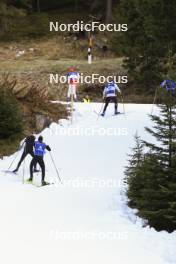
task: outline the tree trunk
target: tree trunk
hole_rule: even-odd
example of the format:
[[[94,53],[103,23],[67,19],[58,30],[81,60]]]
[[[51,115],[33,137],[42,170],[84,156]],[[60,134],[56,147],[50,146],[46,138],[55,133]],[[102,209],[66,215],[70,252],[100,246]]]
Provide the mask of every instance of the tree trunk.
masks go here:
[[[75,0],[75,6],[74,4],[75,7],[76,12],[78,9],[78,0]]]
[[[98,7],[99,1],[100,0],[94,0],[91,6],[91,11],[93,11]]]
[[[37,9],[39,13],[41,12],[40,5],[40,0],[37,0]]]
[[[112,20],[112,0],[106,0],[106,23],[110,23]]]

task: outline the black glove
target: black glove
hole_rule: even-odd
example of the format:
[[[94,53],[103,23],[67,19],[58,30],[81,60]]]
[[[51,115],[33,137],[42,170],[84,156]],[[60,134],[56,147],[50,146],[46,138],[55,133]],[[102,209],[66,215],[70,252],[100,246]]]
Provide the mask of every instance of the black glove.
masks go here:
[[[51,151],[51,148],[48,146],[46,146],[46,149],[49,151]]]

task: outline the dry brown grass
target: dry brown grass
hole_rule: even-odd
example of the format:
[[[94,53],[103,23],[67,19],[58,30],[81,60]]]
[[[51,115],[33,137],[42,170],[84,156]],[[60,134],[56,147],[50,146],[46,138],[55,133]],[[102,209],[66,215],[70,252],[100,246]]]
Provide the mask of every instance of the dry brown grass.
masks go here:
[[[37,131],[36,120],[36,115],[39,114],[47,117],[50,122],[57,122],[61,118],[67,118],[67,112],[64,106],[60,104],[52,104],[50,101],[54,99],[52,95],[49,91],[48,87],[43,86],[39,86],[35,81],[21,82],[19,83],[15,76],[8,75],[4,75],[0,77],[0,82],[5,84],[4,87],[8,87],[11,91],[11,93],[15,96],[18,101],[20,105],[21,110],[23,114],[25,126],[27,133],[33,131]]]
[[[8,72],[15,77],[18,81],[16,89],[23,90],[23,86],[29,87],[34,84],[42,89],[46,87],[55,98],[64,100],[66,99],[67,85],[60,84],[52,85],[49,82],[49,73],[57,73],[64,76],[67,72],[70,65],[74,65],[79,72],[88,75],[95,73],[107,76],[108,75],[119,75],[124,73],[122,66],[122,58],[112,58],[111,56],[103,58],[101,52],[94,50],[94,59],[92,65],[88,65],[87,60],[87,40],[81,40],[76,43],[83,48],[74,46],[73,41],[71,43],[69,39],[64,39],[61,37],[55,37],[51,39],[42,39],[37,41],[35,40],[27,42],[25,41],[18,43],[0,45],[0,52],[4,54],[4,55],[0,61],[0,73]],[[25,54],[18,58],[15,57],[16,52],[20,50],[28,50]],[[79,91],[84,95],[84,86],[81,86]],[[30,47],[34,49],[32,52],[29,51]]]
[[[86,39],[81,39],[77,40],[72,36],[66,35],[59,35],[51,38],[43,38],[36,40],[26,40],[18,42],[13,41],[13,42],[0,43],[0,53],[2,61],[11,60],[33,60],[37,59],[54,60],[59,60],[65,58],[70,59],[74,59],[78,60],[87,58],[88,40]],[[93,52],[95,57],[100,59],[104,56],[101,50],[94,46]],[[113,58],[113,54],[109,51],[108,51],[105,57],[108,58]],[[24,55],[17,57],[18,51],[25,51]]]

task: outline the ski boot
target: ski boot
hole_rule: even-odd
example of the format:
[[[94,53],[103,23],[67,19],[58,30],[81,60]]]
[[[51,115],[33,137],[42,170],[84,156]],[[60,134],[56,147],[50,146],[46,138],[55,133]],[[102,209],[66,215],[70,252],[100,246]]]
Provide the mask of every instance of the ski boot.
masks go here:
[[[50,184],[44,181],[43,180],[41,186],[45,186]]]
[[[32,183],[33,179],[31,177],[25,182],[29,183]]]

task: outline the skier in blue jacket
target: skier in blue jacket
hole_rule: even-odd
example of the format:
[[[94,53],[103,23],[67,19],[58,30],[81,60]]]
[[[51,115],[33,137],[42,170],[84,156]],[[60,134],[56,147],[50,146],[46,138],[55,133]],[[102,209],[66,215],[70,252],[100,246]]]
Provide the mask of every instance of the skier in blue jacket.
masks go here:
[[[45,149],[48,149],[46,150],[51,151],[50,147],[43,142],[43,137],[41,136],[39,136],[38,141],[35,141],[34,146],[34,158],[32,160],[30,164],[30,177],[29,181],[32,181],[33,179],[33,168],[34,164],[38,163],[40,165],[42,172],[42,186],[48,184],[45,181],[45,165],[44,160],[43,158],[45,153]]]
[[[111,82],[108,82],[104,89],[103,93],[103,97],[105,100],[105,105],[103,111],[101,115],[104,116],[107,108],[110,102],[114,102],[115,106],[115,115],[119,114],[118,113],[117,109],[118,107],[117,93],[120,93],[121,95],[121,91],[117,84],[113,81],[109,81]]]

